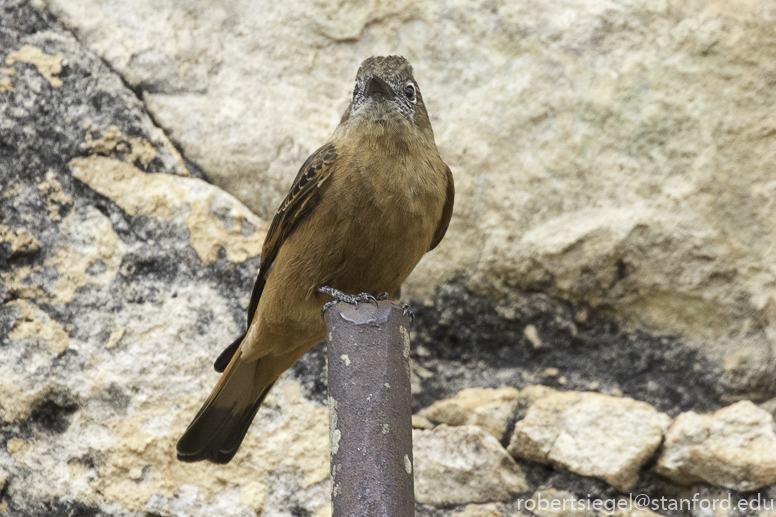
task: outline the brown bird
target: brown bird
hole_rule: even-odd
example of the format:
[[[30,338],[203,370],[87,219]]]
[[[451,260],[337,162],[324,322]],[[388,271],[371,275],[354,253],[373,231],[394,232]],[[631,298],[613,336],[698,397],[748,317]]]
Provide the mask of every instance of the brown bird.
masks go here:
[[[445,234],[453,211],[454,185],[451,171],[439,156],[426,107],[409,62],[400,56],[370,57],[359,67],[352,99],[331,139],[306,160],[274,218],[263,245],[260,268],[248,309],[248,330],[216,359],[215,370],[224,372],[210,395],[177,444],[178,459],[189,462],[203,460],[226,464],[235,455],[254,417],[274,382],[315,344],[325,339],[326,329],[321,317],[321,307],[334,296],[349,301],[368,299],[371,295],[347,296],[341,293],[387,293],[398,299],[400,287],[424,254],[437,246]]]

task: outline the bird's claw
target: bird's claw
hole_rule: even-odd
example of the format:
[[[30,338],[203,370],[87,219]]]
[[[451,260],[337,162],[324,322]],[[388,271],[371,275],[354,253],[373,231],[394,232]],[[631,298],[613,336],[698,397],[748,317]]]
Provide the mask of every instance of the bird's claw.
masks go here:
[[[362,293],[355,295],[350,295],[328,286],[324,286],[317,289],[320,292],[332,296],[335,300],[325,303],[321,311],[321,318],[324,319],[326,311],[338,302],[343,302],[355,305],[357,308],[359,302],[374,302],[379,308],[378,300],[383,300],[388,298],[388,293],[381,293],[376,297],[369,293]]]
[[[415,319],[414,313],[410,308],[408,304],[404,303],[403,303],[399,306],[403,311],[403,315],[409,315],[411,319],[411,322],[414,322],[414,317]]]
[[[338,300],[334,300],[324,304],[321,310],[321,319],[325,321],[325,314],[331,307],[337,303],[338,303]]]

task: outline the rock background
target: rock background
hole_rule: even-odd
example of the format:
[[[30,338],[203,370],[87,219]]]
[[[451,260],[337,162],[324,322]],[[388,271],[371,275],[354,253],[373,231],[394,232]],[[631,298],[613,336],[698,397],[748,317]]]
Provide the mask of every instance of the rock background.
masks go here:
[[[407,281],[405,296],[415,307],[413,387],[418,449],[416,475],[433,472],[419,481],[418,515],[476,516],[528,515],[520,505],[530,498],[600,500],[632,491],[654,496],[724,498],[732,488],[734,500],[776,496],[775,364],[776,321],[776,2],[762,0],[739,4],[699,0],[499,2],[215,2],[51,0],[47,3],[0,0],[0,427],[0,515],[241,515],[324,516],[330,513],[323,346],[318,347],[285,376],[261,411],[238,457],[227,466],[181,464],[174,459],[173,444],[216,380],[210,362],[241,328],[267,222],[304,158],[327,139],[347,104],[357,64],[371,54],[400,53],[411,59],[432,116],[440,152],[457,178],[456,209],[448,236]],[[600,446],[601,420],[628,437],[628,426],[647,413],[653,423],[643,443],[623,442],[602,465],[582,453]],[[514,438],[531,435],[552,454],[521,451]],[[462,392],[471,387],[512,390]],[[468,445],[455,457],[456,439]]]

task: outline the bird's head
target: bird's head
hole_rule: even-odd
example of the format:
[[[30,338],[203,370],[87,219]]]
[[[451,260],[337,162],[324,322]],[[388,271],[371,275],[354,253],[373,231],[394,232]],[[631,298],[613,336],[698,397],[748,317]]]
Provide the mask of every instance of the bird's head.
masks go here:
[[[358,69],[352,100],[341,120],[341,124],[356,124],[364,129],[373,129],[378,132],[387,131],[402,131],[419,132],[433,141],[433,133],[421,92],[413,76],[413,69],[409,62],[401,56],[375,56],[365,60]]]

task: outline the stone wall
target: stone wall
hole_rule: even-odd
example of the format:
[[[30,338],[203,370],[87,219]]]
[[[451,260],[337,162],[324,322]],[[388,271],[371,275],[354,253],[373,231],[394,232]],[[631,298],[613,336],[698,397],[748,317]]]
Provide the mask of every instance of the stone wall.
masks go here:
[[[241,331],[266,225],[303,159],[329,137],[349,99],[356,68],[370,54],[399,53],[411,60],[430,112],[440,152],[456,175],[456,208],[448,236],[418,267],[403,291],[417,314],[413,335],[413,385],[418,516],[527,516],[526,500],[607,501],[642,492],[652,497],[749,500],[776,496],[776,360],[776,1],[737,3],[691,0],[502,2],[494,1],[233,2],[0,0],[0,418],[0,516],[188,515],[324,516],[330,514],[324,352],[321,344],[285,375],[267,400],[237,457],[228,466],[177,463],[173,445],[217,378],[210,366],[217,353]],[[608,512],[589,508],[576,511],[590,517]],[[667,514],[707,515],[699,508]]]

